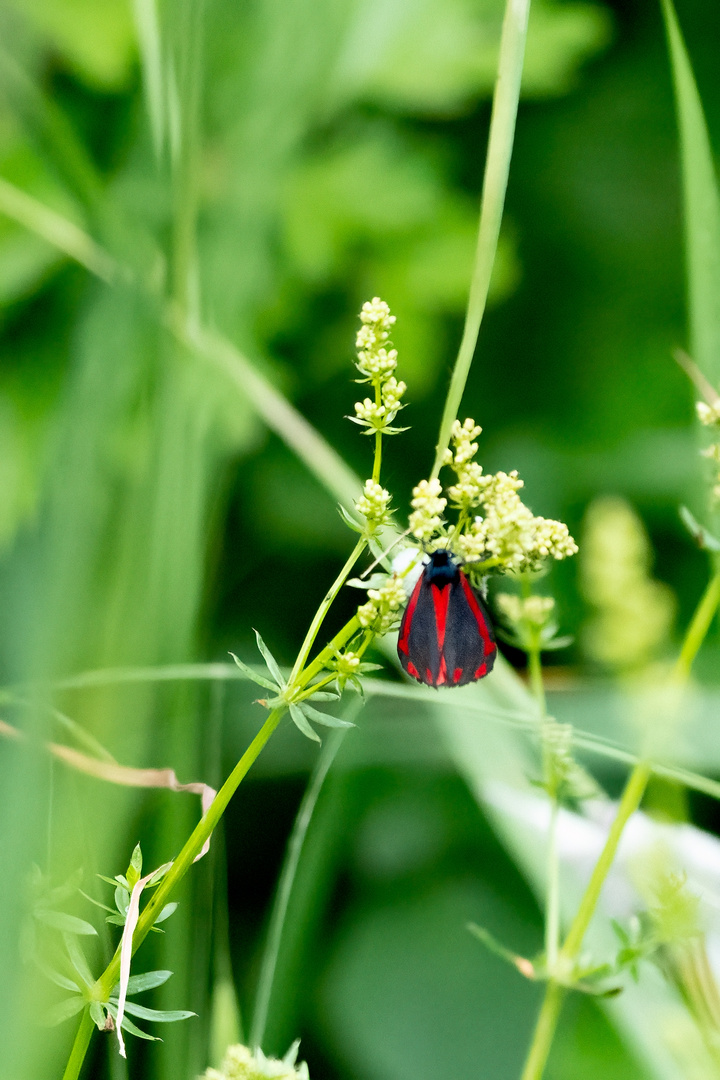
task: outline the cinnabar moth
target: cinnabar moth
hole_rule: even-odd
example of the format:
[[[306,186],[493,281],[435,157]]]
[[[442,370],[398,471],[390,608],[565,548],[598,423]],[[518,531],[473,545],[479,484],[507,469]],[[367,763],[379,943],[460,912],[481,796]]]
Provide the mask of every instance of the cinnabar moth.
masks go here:
[[[403,616],[398,639],[398,656],[405,671],[420,682],[434,687],[463,685],[477,680],[488,674],[493,666],[497,650],[490,616],[478,591],[474,589],[448,550],[442,549],[432,553],[413,591]]]

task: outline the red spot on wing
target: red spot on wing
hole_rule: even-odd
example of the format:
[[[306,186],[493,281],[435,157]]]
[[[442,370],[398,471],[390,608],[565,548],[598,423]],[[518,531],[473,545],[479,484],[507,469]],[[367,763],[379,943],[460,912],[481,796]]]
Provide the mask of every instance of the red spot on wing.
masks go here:
[[[429,685],[435,685],[432,673],[429,667],[426,670],[426,678],[422,681],[424,681]]]
[[[463,669],[458,667],[454,669],[453,674],[453,683],[456,684],[462,679]]]
[[[431,591],[436,622],[438,646],[439,653],[443,650],[446,632],[448,605],[451,591],[449,586],[439,587],[432,584]]]
[[[419,680],[420,678],[418,671],[412,661],[408,661],[407,665],[407,669],[408,674],[415,678]]]
[[[442,656],[440,662],[439,671],[436,685],[441,685],[447,682],[447,671],[445,658],[446,657]]]
[[[416,584],[402,619],[400,635],[398,642],[398,650],[406,655],[410,652],[408,642],[412,621],[418,601],[421,589],[423,579],[421,575]],[[416,673],[414,677],[420,677]]]
[[[476,597],[464,573],[460,570],[460,580],[465,597],[477,623],[479,631],[483,641],[484,651],[486,657],[495,651],[496,646],[491,637],[487,622]],[[482,676],[476,673],[474,678],[478,678]],[[486,674],[485,670],[482,670],[481,674]]]
[[[476,680],[484,676],[487,672],[487,666],[484,661],[478,668],[475,672],[473,678]]]

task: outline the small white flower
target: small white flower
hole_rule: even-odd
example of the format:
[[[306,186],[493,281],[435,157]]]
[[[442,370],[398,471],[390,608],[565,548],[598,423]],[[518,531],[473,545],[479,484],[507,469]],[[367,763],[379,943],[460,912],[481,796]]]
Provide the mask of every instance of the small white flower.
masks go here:
[[[385,416],[387,411],[385,405],[375,403],[370,398],[366,398],[361,402],[355,402],[355,413],[357,418],[374,427],[381,427],[385,421]]]
[[[372,628],[377,635],[385,634],[390,630],[396,621],[399,610],[406,602],[407,597],[401,580],[393,576],[379,589],[368,589],[368,602],[358,609],[357,616],[361,626],[365,629]]]
[[[208,1069],[199,1080],[310,1080],[306,1062],[296,1063],[299,1040],[294,1043],[283,1059],[267,1058],[259,1048],[252,1052],[245,1046],[239,1044],[228,1047],[220,1069]]]
[[[703,401],[696,402],[696,409],[698,418],[703,425],[709,426],[720,422],[720,401],[710,405]]]
[[[517,625],[522,622],[526,622],[537,628],[542,628],[548,621],[553,612],[555,605],[555,599],[549,596],[533,595],[524,598],[514,595],[503,593],[498,593],[495,598],[496,606],[511,625]]]
[[[448,501],[441,495],[442,486],[438,478],[428,480],[422,480],[413,490],[413,496],[411,503],[414,512],[410,516],[409,523],[411,533],[419,540],[429,540],[441,526],[443,521],[442,515]]]
[[[358,352],[358,361],[357,366],[362,375],[367,379],[373,381],[378,380],[382,381],[390,376],[397,366],[397,349],[387,350],[384,346],[376,349],[366,349]]]
[[[391,499],[390,493],[379,484],[368,478],[365,483],[362,496],[355,503],[356,510],[366,518],[373,531],[388,520],[388,509]]]

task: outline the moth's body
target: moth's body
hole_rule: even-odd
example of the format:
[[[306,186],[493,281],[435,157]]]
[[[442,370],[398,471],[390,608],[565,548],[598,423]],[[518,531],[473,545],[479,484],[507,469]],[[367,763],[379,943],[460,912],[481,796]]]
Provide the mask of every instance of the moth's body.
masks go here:
[[[448,550],[442,549],[432,553],[413,591],[403,616],[398,639],[398,655],[404,670],[412,677],[430,686],[459,686],[481,679],[492,669],[497,650],[490,616],[478,591],[472,588],[466,576]]]

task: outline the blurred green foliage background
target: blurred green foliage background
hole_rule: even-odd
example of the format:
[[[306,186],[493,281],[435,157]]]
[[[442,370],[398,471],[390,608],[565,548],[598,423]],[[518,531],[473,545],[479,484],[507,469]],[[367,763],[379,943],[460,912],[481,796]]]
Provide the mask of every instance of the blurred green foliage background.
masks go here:
[[[229,648],[253,660],[255,626],[283,662],[292,661],[310,617],[352,544],[331,497],[263,423],[236,383],[177,342],[160,324],[153,296],[163,292],[233,341],[364,477],[371,449],[345,418],[355,399],[352,343],[362,300],[380,294],[396,314],[401,377],[408,382],[407,432],[387,449],[385,480],[400,507],[431,464],[441,404],[466,305],[502,9],[501,0],[134,0],[5,0],[0,8],[0,176],[83,228],[149,288],[103,284],[11,218],[0,213],[0,664],[6,685],[98,668],[225,659]],[[661,14],[653,0],[534,0],[507,209],[491,297],[463,410],[485,427],[479,458],[488,470],[519,468],[534,512],[566,520],[577,537],[590,500],[608,492],[627,496],[646,522],[656,551],[655,575],[673,588],[684,624],[704,583],[705,563],[678,523],[677,504],[699,500],[691,389],[670,355],[686,339],[676,131]],[[427,716],[396,703],[375,702],[321,798],[291,916],[266,1048],[278,1052],[300,1034],[312,1076],[365,1080],[514,1077],[519,1072],[537,998],[535,989],[469,940],[463,925],[471,918],[530,953],[540,945],[540,917],[532,894],[457,775]],[[282,730],[230,808],[224,840],[194,874],[155,958],[178,973],[157,998],[201,1015],[166,1032],[165,1043],[131,1048],[131,1076],[191,1080],[216,1054],[209,1028],[230,1031],[211,992],[232,968],[243,1018],[251,1003],[264,922],[288,833],[314,752],[290,726]],[[196,818],[190,797],[111,790],[4,743],[0,747],[3,879],[0,1010],[0,1076],[56,1077],[72,1023],[39,1040],[19,1036],[25,1009],[15,949],[28,864],[35,861],[57,881],[83,865],[84,888],[107,901],[92,875],[121,872],[139,836],[149,865],[172,856]],[[218,783],[261,721],[250,691],[189,683],[65,690],[54,702],[125,764],[173,766],[181,777]],[[640,1077],[643,1072],[595,1005],[583,1000],[569,1012],[550,1065],[550,1078]],[[700,0],[684,0],[679,10],[713,135],[720,136],[720,99],[715,76],[720,11]],[[588,616],[572,565],[552,577],[564,630],[578,635]],[[39,738],[58,734],[45,700],[7,702],[6,717]],[[88,1075],[123,1080],[123,1066],[98,1039]],[[578,645],[561,662],[592,669]],[[332,614],[338,626],[357,600],[353,593]]]

